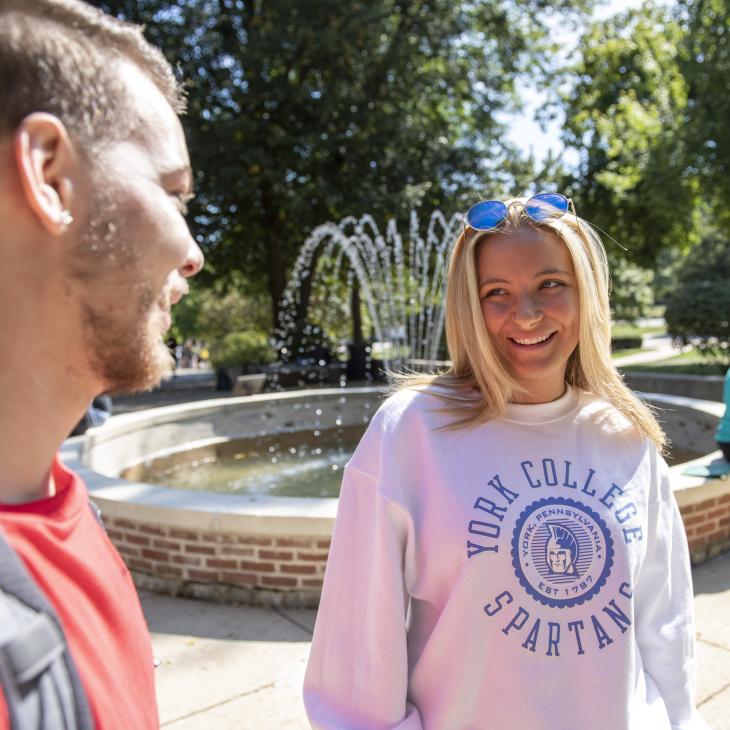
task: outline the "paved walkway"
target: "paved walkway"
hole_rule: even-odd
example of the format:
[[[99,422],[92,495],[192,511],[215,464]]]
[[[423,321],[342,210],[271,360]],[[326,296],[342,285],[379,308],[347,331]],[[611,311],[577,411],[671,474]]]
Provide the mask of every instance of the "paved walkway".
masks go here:
[[[649,335],[644,338],[644,351],[636,353],[632,355],[621,356],[619,350],[613,360],[614,364],[618,367],[659,361],[670,358],[681,353],[682,349],[675,346],[671,337],[664,335]]]
[[[308,728],[301,701],[301,688],[315,616],[314,610],[270,609],[226,605],[143,594],[142,600],[152,633],[156,656],[162,662],[157,671],[160,712],[162,727],[177,730],[303,730]],[[697,701],[702,714],[714,730],[730,730],[730,633],[727,627],[730,616],[730,557],[730,552],[694,569],[699,669]]]

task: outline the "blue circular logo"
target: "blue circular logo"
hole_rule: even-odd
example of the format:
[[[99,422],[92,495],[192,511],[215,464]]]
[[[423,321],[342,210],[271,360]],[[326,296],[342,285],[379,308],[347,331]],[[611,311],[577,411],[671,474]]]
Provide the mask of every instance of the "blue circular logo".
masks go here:
[[[599,592],[610,574],[613,563],[613,540],[603,519],[593,510],[579,502],[566,498],[546,498],[532,503],[522,511],[516,523],[512,539],[512,562],[517,577],[521,584],[534,599],[547,606],[562,608],[582,604]]]

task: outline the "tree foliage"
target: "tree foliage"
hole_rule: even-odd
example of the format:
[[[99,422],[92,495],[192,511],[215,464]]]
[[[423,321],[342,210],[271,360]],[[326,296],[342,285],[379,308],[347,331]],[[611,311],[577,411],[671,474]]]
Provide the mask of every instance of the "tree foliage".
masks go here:
[[[542,0],[500,0],[492,2],[373,0],[279,0],[275,2],[232,0],[108,0],[94,4],[147,27],[146,35],[178,66],[187,82],[189,111],[185,121],[196,175],[197,201],[190,207],[195,233],[205,250],[209,280],[242,271],[249,291],[267,291],[275,310],[296,252],[313,226],[370,211],[377,220],[403,216],[413,206],[453,208],[460,195],[477,187],[497,192],[506,189],[515,175],[526,178],[526,164],[505,153],[498,113],[514,107],[514,80],[528,66],[538,75],[544,70],[545,17],[566,10],[574,17],[588,1],[547,3]]]
[[[666,7],[648,4],[591,26],[580,41],[579,58],[571,70],[573,83],[564,98],[566,114],[565,142],[579,152],[580,162],[576,172],[565,184],[573,193],[579,213],[599,226],[629,250],[624,257],[645,265],[651,264],[658,252],[667,246],[686,250],[698,240],[699,190],[696,177],[688,171],[684,145],[677,143],[683,128],[688,96],[688,83],[682,71],[679,54],[684,36],[682,28]],[[609,254],[614,261],[625,254],[608,243]]]
[[[654,303],[652,284],[654,276],[652,271],[638,266],[629,262],[621,261],[614,266],[612,273],[611,307],[613,320],[630,323],[634,323],[641,318],[648,316],[651,307]]]
[[[217,282],[208,288],[193,287],[190,291],[173,309],[174,334],[180,339],[197,338],[210,343],[222,339],[228,332],[249,330],[272,331],[271,312],[264,295],[246,295],[241,291],[246,288],[241,284],[241,276],[233,276],[233,283],[227,286],[225,282]]]
[[[711,206],[715,226],[721,226],[725,233],[730,233],[730,3],[726,0],[684,0],[678,3],[676,15],[684,30],[680,67],[687,83],[687,104],[684,124],[681,130],[680,139],[690,173],[697,176],[701,184],[704,198]]]

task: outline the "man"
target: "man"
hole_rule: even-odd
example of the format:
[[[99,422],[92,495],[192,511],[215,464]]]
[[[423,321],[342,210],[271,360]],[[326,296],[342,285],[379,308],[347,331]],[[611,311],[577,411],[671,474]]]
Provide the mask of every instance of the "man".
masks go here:
[[[177,116],[184,102],[169,64],[143,38],[139,29],[115,20],[77,0],[0,0],[0,322],[3,342],[0,375],[0,540],[10,544],[57,614],[95,727],[143,730],[158,726],[150,638],[129,573],[92,513],[83,483],[59,462],[56,451],[95,395],[107,391],[131,391],[153,387],[171,368],[171,358],[162,338],[170,325],[170,309],[187,291],[186,279],[199,271],[204,260],[185,223],[185,204],[191,193],[191,172],[183,132]],[[0,729],[9,726],[8,685],[0,696]]]

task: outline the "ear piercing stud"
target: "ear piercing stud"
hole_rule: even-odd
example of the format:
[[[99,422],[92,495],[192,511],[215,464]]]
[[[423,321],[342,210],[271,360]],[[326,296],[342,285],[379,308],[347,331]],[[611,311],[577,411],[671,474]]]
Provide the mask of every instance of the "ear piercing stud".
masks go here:
[[[68,209],[61,210],[59,221],[64,228],[70,225],[74,221],[73,217],[71,213]]]

